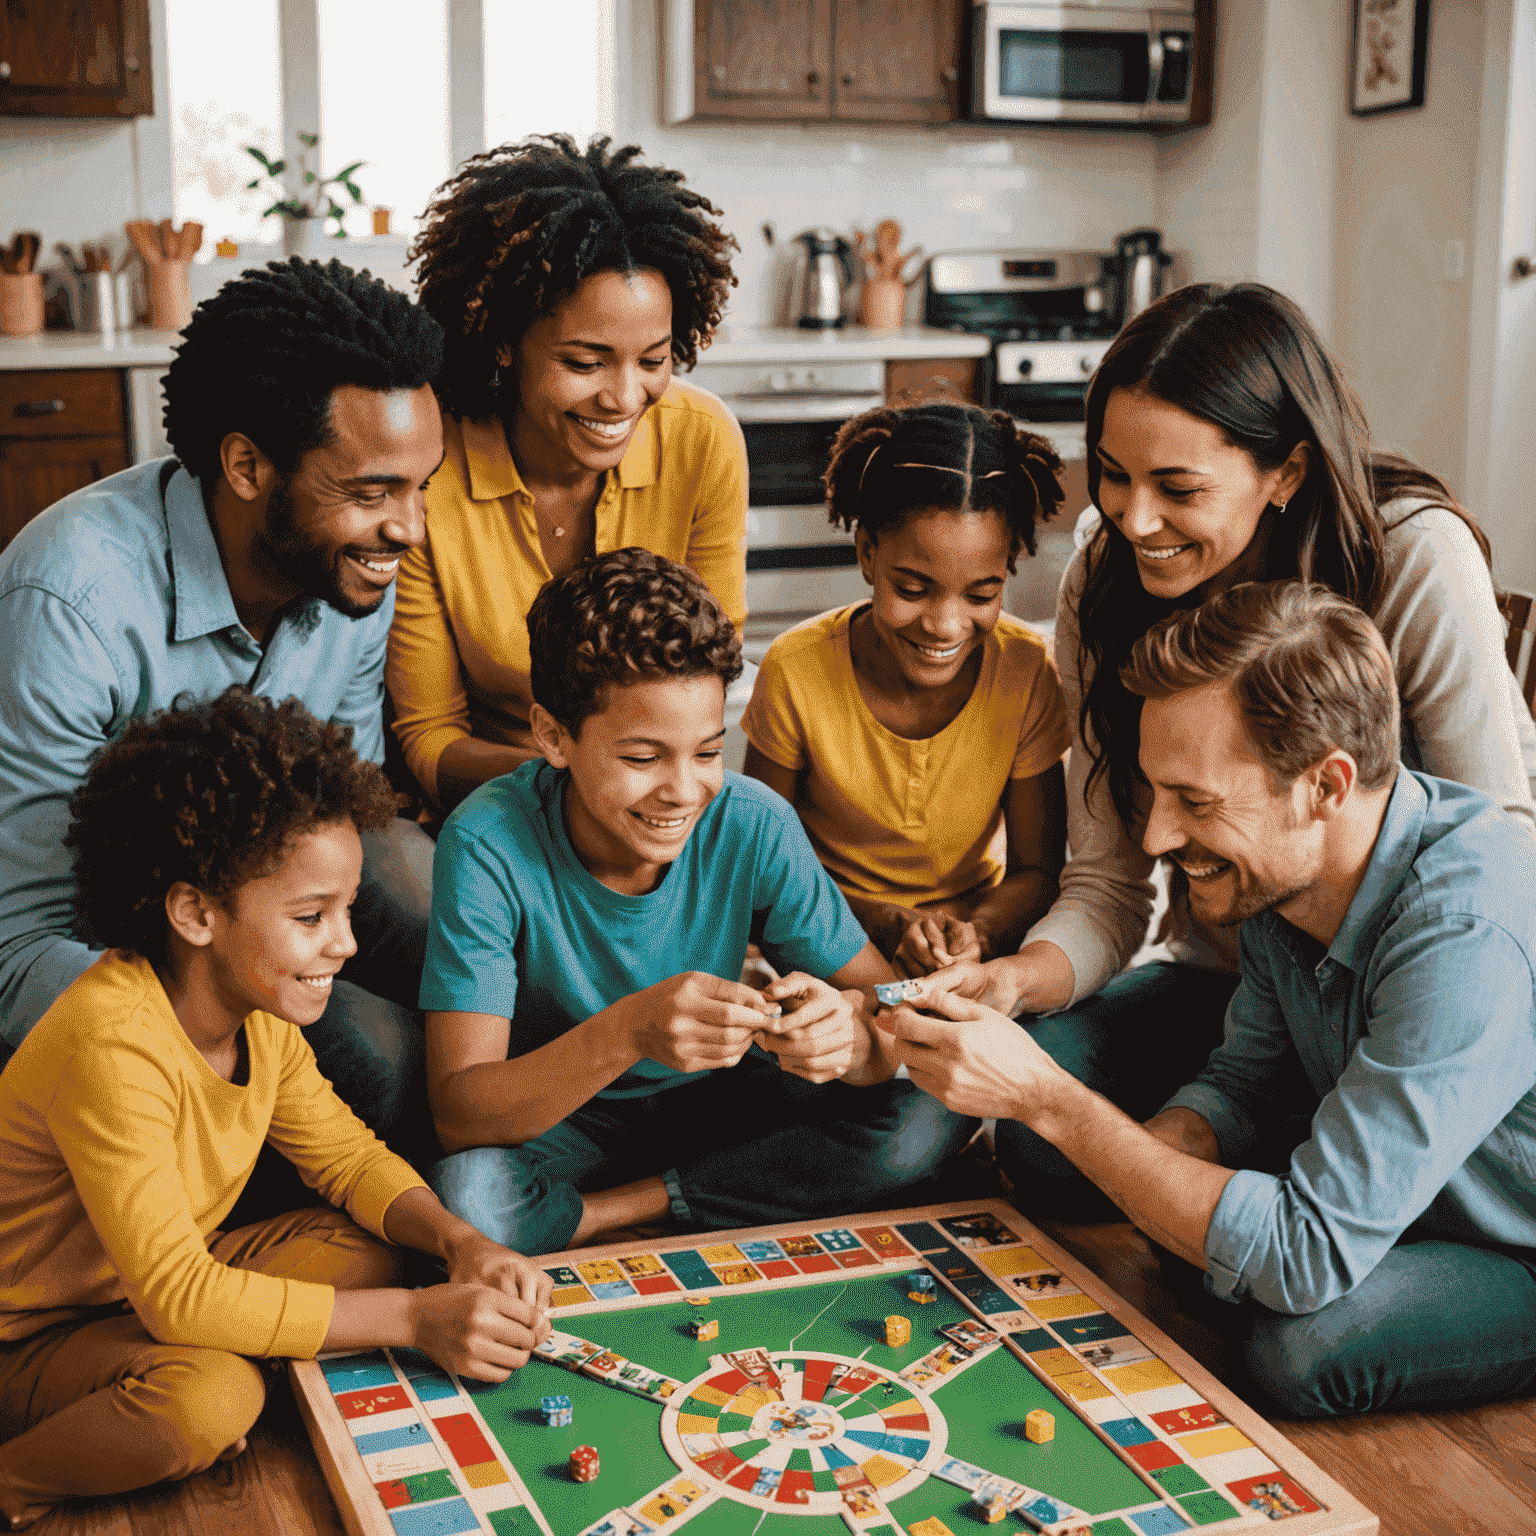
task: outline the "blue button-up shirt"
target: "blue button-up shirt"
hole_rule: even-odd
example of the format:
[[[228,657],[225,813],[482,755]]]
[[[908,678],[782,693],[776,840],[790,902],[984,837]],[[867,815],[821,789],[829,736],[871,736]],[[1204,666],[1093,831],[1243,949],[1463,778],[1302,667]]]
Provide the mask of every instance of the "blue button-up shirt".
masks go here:
[[[319,718],[351,726],[358,751],[376,762],[384,757],[381,712],[385,643],[393,612],[393,587],[375,612],[356,621],[317,601],[296,605],[258,645],[238,618],[197,480],[170,458],[139,465],[67,497],[27,524],[0,556],[0,1034],[15,1045],[90,956],[70,935],[74,888],[70,852],[64,847],[69,801],[94,754],[132,719],[169,705],[183,691],[207,698],[238,682],[274,699],[296,697]]]
[[[1461,785],[1401,769],[1362,882],[1336,936],[1327,949],[1270,911],[1241,926],[1241,981],[1227,1016],[1225,1039],[1197,1080],[1169,1101],[1200,1113],[1216,1131],[1225,1164],[1236,1165],[1267,1123],[1318,1101],[1310,1140],[1296,1149],[1284,1178],[1243,1170],[1229,1180],[1205,1239],[1209,1289],[1234,1301],[1250,1295],[1280,1313],[1308,1313],[1341,1296],[1368,1275],[1409,1225],[1447,1237],[1536,1247],[1536,849],[1483,794]]]

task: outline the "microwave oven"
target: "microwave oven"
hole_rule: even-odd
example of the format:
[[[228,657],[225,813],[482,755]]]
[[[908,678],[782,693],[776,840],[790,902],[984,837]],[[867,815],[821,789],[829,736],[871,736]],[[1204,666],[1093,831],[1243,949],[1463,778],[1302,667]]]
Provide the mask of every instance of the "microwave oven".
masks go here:
[[[1079,0],[1074,4],[1027,4],[976,0],[973,17],[971,110],[974,117],[1007,121],[1062,122],[1073,121],[1152,126],[1190,122],[1192,114],[1197,33],[1195,0],[1176,0],[1157,9],[1137,8],[1120,0]]]

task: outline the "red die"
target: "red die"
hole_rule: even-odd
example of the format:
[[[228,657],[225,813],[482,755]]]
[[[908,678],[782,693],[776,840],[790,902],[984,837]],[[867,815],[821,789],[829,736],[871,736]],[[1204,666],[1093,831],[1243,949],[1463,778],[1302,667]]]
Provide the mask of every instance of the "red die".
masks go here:
[[[576,1448],[569,1455],[569,1472],[572,1480],[578,1482],[591,1482],[596,1480],[599,1474],[600,1464],[598,1452],[592,1447],[584,1445]]]

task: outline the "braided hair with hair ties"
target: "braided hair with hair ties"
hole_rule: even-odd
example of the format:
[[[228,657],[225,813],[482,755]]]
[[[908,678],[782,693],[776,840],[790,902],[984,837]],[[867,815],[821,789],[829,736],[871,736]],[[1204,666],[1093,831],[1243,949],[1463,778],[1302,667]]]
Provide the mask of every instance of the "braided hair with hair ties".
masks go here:
[[[715,222],[721,210],[685,186],[682,172],[637,163],[642,150],[634,144],[611,150],[608,137],[594,137],[583,151],[569,135],[551,133],[495,148],[469,159],[435,196],[408,256],[417,261],[420,301],[446,333],[444,368],[436,389],[443,407],[457,419],[486,419],[497,411],[498,354],[517,347],[529,327],[547,316],[587,278],[602,272],[655,270],[666,282],[672,299],[672,354],[675,362],[690,369],[719,324],[728,290],[737,283],[727,255],[738,243]]]
[[[339,385],[354,385],[373,390],[414,390],[430,384],[441,367],[442,333],[436,322],[401,292],[334,259],[325,264],[295,258],[242,272],[196,308],[164,380],[166,435],[186,469],[208,485],[221,474],[220,451],[225,436],[236,431],[250,438],[283,476],[292,473],[303,454],[328,442],[330,396]]]
[[[851,532],[861,527],[875,540],[916,513],[932,510],[999,514],[1009,530],[1009,572],[1021,548],[1034,555],[1037,528],[1058,511],[1064,498],[1059,457],[1046,440],[1017,426],[1009,415],[950,400],[901,407],[879,406],[851,419],[839,429],[824,476],[829,520]]]

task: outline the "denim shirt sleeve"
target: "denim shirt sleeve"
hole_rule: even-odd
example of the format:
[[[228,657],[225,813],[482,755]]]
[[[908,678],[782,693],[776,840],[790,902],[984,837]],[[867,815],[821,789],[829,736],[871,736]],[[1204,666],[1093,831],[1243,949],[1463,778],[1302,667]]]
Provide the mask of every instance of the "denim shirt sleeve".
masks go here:
[[[332,717],[334,723],[353,727],[353,748],[366,760],[376,763],[384,762],[383,705],[386,646],[394,609],[395,590],[391,584],[377,613],[356,622],[371,625],[372,631],[358,659],[357,667]]]
[[[1536,1082],[1536,1033],[1532,1027],[1532,970],[1523,947],[1497,923],[1464,914],[1423,915],[1411,906],[1380,935],[1366,979],[1364,1030],[1334,1088],[1324,1097],[1313,1120],[1311,1139],[1296,1150],[1283,1179],[1246,1170],[1232,1177],[1218,1203],[1206,1238],[1208,1284],[1216,1294],[1235,1300],[1250,1296],[1278,1313],[1311,1313],[1344,1294],[1368,1275],[1402,1234]]]

